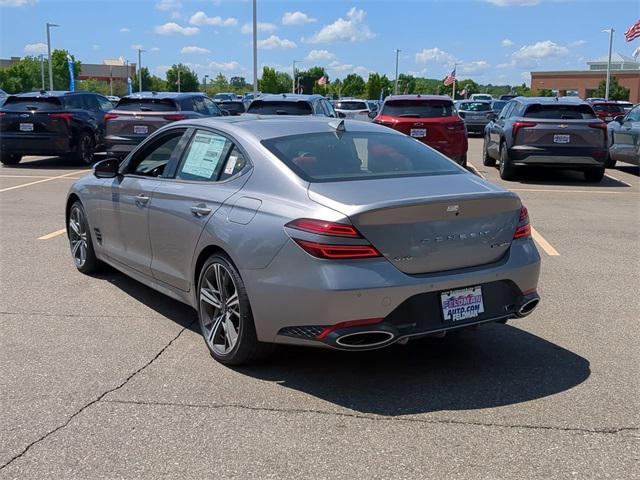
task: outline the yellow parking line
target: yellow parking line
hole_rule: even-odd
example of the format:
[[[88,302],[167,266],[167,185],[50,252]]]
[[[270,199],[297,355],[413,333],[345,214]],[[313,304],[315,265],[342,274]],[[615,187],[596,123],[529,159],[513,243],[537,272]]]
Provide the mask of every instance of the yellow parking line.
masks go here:
[[[50,176],[38,175],[0,175],[0,178],[51,178]]]
[[[486,178],[475,166],[468,162],[467,165],[472,171],[473,173],[480,177],[484,179],[486,179]]]
[[[605,174],[605,176],[619,183],[623,184],[627,186],[632,187],[632,185],[620,179],[608,174]]]
[[[69,177],[73,175],[77,175],[79,173],[86,173],[92,170],[86,170],[81,172],[77,172],[77,171],[53,177],[51,177],[36,181],[23,184],[2,189],[0,189],[0,193],[8,191],[26,187],[42,183],[61,178]]]
[[[65,233],[66,233],[66,229],[64,228],[59,230],[58,230],[42,236],[37,239],[40,240],[47,240],[56,237]]]
[[[547,241],[538,231],[531,227],[531,233],[532,237],[537,244],[544,250],[547,255],[552,256],[560,256],[559,252],[550,244]]]

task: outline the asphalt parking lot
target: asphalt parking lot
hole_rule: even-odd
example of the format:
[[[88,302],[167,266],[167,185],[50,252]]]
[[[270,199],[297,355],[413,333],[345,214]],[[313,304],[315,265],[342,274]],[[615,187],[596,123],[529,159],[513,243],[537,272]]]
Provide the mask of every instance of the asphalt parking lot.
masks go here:
[[[0,478],[148,478],[177,477],[256,478],[637,478],[640,458],[640,410],[639,383],[640,181],[637,168],[618,166],[599,184],[585,183],[580,173],[533,171],[517,182],[501,182],[496,169],[480,164],[481,139],[470,139],[469,161],[479,174],[518,193],[528,208],[543,261],[539,292],[543,300],[533,316],[503,325],[485,325],[473,331],[360,354],[283,347],[268,364],[232,369],[212,361],[199,334],[195,312],[112,270],[93,278],[77,273],[70,258],[64,228],[64,198],[71,183],[88,171],[56,159],[31,158],[12,168],[0,168],[0,421]]]

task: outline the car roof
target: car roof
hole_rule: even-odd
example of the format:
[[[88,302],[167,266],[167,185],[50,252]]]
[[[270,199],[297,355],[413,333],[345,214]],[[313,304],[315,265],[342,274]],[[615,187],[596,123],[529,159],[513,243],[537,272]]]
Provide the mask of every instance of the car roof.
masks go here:
[[[346,131],[369,132],[385,133],[403,135],[402,133],[374,123],[355,120],[344,120],[318,116],[294,116],[245,114],[237,117],[211,117],[175,122],[169,125],[178,126],[211,127],[239,138],[253,138],[258,141],[285,136],[330,132],[336,132],[336,126],[342,124]]]
[[[479,100],[467,99],[463,99],[456,102],[459,103],[484,103],[489,104],[495,101],[501,101],[499,100],[490,100],[492,101],[486,100]]]
[[[144,98],[167,99],[177,99],[190,97],[197,96],[205,96],[205,94],[200,92],[148,92],[144,91],[146,92],[134,93],[121,98],[126,99],[140,99]]]
[[[326,98],[317,94],[291,94],[284,93],[280,94],[264,94],[261,96],[256,98],[254,101],[288,101],[292,102],[303,101],[310,101],[318,99],[322,99]]]
[[[40,90],[42,91],[29,92],[12,95],[12,96],[24,98],[30,98],[53,97],[61,97],[73,94],[91,94],[100,95],[93,92],[83,91],[74,92],[68,91],[48,91]]]
[[[392,100],[444,100],[453,101],[448,95],[432,95],[410,94],[403,94],[401,95],[391,95],[385,98],[385,102]]]
[[[524,97],[520,96],[513,99],[521,102],[527,104],[565,104],[580,105],[584,104],[586,105],[590,105],[589,103],[577,97]]]

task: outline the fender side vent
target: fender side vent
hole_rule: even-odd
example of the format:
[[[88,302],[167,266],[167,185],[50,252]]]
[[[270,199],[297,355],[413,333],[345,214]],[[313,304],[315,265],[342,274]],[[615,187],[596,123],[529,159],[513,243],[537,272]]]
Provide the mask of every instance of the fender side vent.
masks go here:
[[[102,242],[102,235],[100,229],[96,228],[94,228],[94,233],[97,241],[101,246]]]

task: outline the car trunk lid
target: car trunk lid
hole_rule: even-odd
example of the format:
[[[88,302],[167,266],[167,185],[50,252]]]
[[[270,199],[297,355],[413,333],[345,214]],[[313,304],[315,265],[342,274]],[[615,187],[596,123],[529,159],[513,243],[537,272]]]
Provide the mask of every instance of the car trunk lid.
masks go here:
[[[64,109],[61,101],[56,97],[37,97],[29,98],[9,97],[0,114],[0,132],[27,136],[34,135],[64,135],[69,133],[72,114]]]

